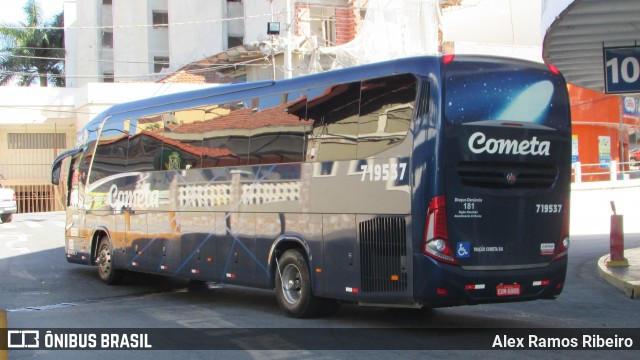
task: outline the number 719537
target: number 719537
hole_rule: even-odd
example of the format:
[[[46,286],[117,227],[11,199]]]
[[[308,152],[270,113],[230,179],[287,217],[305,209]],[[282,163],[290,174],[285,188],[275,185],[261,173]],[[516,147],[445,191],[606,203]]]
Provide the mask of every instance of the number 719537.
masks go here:
[[[386,181],[390,180],[394,181],[399,180],[404,180],[404,178],[406,173],[407,163],[389,163],[385,164],[379,164],[371,165],[367,164],[361,165],[360,169],[362,173],[361,181]]]

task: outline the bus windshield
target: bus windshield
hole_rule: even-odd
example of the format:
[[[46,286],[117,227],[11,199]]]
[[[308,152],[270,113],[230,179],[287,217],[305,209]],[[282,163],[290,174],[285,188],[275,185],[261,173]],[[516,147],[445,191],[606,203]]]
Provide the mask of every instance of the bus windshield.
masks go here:
[[[458,124],[487,120],[494,120],[531,123],[545,126],[559,130],[567,130],[570,124],[567,106],[559,106],[567,103],[566,91],[556,91],[565,87],[561,77],[542,67],[535,67],[520,65],[516,62],[511,62],[507,65],[501,62],[455,61],[445,66],[445,87],[444,114],[449,123]]]

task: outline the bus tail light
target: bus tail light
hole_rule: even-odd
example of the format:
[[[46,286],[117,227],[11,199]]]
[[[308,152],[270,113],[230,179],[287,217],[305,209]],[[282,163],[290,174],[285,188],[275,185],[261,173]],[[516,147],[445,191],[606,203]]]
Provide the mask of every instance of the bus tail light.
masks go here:
[[[451,264],[458,264],[448,240],[448,232],[447,227],[445,197],[442,195],[434,198],[430,201],[429,207],[427,215],[425,231],[423,247],[423,252],[427,255],[439,261]]]
[[[443,63],[446,64],[452,63],[455,57],[455,54],[446,54],[444,55],[443,56]]]
[[[12,196],[12,201],[17,201],[17,196],[15,192],[14,192]]]
[[[534,281],[532,282],[532,286],[547,286],[551,283],[550,282],[549,280],[542,280],[538,281]]]
[[[568,254],[568,250],[570,246],[569,228],[570,224],[569,222],[570,216],[570,204],[569,197],[567,197],[564,204],[563,209],[563,213],[562,228],[561,235],[554,254],[553,261],[560,260]]]

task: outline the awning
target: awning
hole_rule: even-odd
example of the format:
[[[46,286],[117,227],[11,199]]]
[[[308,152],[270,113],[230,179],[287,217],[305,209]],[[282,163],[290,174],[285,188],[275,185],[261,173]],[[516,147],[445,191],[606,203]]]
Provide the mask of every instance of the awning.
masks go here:
[[[543,43],[543,59],[546,63],[555,65],[562,73],[568,82],[583,87],[604,92],[603,48],[640,45],[640,0],[576,0],[572,1],[562,0],[547,0],[543,2],[542,20],[543,32],[547,28]]]

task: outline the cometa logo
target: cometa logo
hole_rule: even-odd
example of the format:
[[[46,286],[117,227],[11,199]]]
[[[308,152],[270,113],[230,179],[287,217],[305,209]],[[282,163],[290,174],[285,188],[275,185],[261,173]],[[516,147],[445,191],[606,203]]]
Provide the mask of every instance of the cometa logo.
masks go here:
[[[119,209],[123,207],[148,208],[157,208],[159,205],[159,190],[143,190],[143,189],[124,191],[119,191],[117,185],[113,184],[109,190],[107,200],[110,206],[115,209]]]
[[[539,141],[535,136],[528,140],[501,139],[487,138],[485,134],[481,132],[476,132],[469,138],[468,145],[470,150],[477,155],[485,152],[489,154],[497,154],[525,155],[550,156],[550,141]]]

